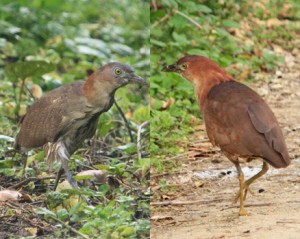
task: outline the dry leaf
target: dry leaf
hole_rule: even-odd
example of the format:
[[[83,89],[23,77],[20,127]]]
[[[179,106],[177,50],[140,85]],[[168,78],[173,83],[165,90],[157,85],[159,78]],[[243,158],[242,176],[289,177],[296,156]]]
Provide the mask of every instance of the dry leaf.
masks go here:
[[[246,67],[238,77],[238,79],[241,83],[242,82],[252,73],[252,69],[251,67],[247,67],[247,69]]]
[[[35,99],[38,99],[42,96],[43,92],[40,86],[36,84],[33,84],[31,89],[31,93]]]
[[[37,228],[35,227],[25,227],[25,230],[32,236],[36,236],[37,232]]]
[[[266,26],[270,28],[278,26],[281,26],[282,24],[282,23],[279,19],[275,18],[270,18],[272,19],[268,19],[266,22]]]
[[[194,185],[197,187],[203,187],[204,186],[204,182],[202,180],[198,180],[194,182]]]
[[[281,10],[278,14],[278,18],[281,19],[286,19],[290,17],[293,13],[291,11],[293,8],[291,4],[284,4]]]
[[[75,176],[92,176],[88,179],[78,180],[81,184],[87,187],[92,186],[93,186],[94,183],[101,184],[105,184],[107,181],[107,175],[105,171],[101,170],[87,170],[79,173]],[[62,181],[64,182],[58,184],[56,191],[60,192],[60,191],[68,189],[72,189],[72,187],[67,180]]]
[[[163,104],[161,108],[159,109],[164,110],[168,108],[172,105],[174,104],[175,100],[172,96],[168,101],[164,102],[166,101],[163,101]]]
[[[133,113],[131,112],[133,111],[129,111],[125,113],[125,117],[129,119],[132,118]]]
[[[0,201],[17,201],[22,198],[22,194],[20,192],[12,190],[2,190],[4,191],[0,191]]]

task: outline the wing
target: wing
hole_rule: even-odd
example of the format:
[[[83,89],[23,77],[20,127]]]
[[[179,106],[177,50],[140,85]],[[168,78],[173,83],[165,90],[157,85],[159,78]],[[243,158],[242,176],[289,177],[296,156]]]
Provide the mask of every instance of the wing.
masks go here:
[[[83,81],[78,81],[71,84],[65,85],[47,93],[32,105],[28,109],[26,115],[22,119],[20,126],[22,126],[16,138],[15,147],[18,148],[31,148],[43,146],[47,142],[53,142],[69,122],[69,121],[65,119],[66,115],[75,119],[79,117],[84,117],[84,112],[81,112],[77,109],[83,108],[82,105],[86,103],[82,95],[82,89]],[[72,107],[72,113],[69,112]],[[82,100],[78,100],[81,96]]]
[[[212,143],[219,146],[224,151],[230,154],[242,157],[251,157],[255,156],[264,158],[268,162],[275,167],[286,167],[290,162],[283,136],[276,119],[273,113],[261,97],[248,87],[237,82],[233,82],[222,83],[214,87],[209,94],[204,105],[204,116],[208,137]]]
[[[266,140],[271,148],[280,154],[285,162],[286,166],[290,164],[290,159],[287,152],[287,149],[282,132],[275,117],[273,113],[267,105],[263,102],[252,102],[248,107],[248,113],[252,123],[255,129],[260,133],[264,135]]]

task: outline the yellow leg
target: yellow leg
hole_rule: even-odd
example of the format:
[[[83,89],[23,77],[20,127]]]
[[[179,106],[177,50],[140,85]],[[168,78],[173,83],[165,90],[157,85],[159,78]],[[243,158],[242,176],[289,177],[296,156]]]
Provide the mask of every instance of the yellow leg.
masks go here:
[[[251,192],[253,194],[250,189],[249,187],[250,185],[251,184],[256,180],[262,176],[267,172],[269,168],[267,163],[265,162],[263,162],[263,166],[260,172],[259,172],[255,175],[249,179],[245,182],[245,191],[244,200],[246,199],[247,191]]]
[[[255,175],[249,179],[244,183],[244,196],[243,194],[244,198],[243,198],[245,201],[247,194],[248,191],[254,195],[254,194],[250,189],[250,185],[256,180],[262,176],[267,172],[269,168],[267,163],[265,162],[263,162],[263,166],[261,170],[262,171],[260,171]],[[238,193],[235,199],[235,203],[237,202],[240,197],[240,193]],[[239,169],[238,170],[239,172]]]
[[[245,186],[244,179],[244,175],[242,171],[238,161],[235,161],[234,163],[236,167],[238,172],[239,178],[240,189],[238,194],[237,197],[236,202],[239,197],[240,199],[240,209],[239,214],[240,216],[244,216],[248,215],[248,214],[244,207],[244,196]]]

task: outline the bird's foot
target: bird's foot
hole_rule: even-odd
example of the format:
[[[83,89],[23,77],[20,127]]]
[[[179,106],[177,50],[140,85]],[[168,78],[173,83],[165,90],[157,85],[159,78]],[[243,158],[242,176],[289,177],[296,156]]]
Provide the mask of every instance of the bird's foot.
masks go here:
[[[240,216],[248,216],[251,214],[249,213],[244,209],[246,208],[240,208],[239,215]]]
[[[244,195],[243,199],[245,202],[248,191],[254,196],[255,195],[253,191],[250,189],[249,185],[245,184],[244,192],[243,195]],[[240,190],[239,190],[234,199],[234,204],[235,202],[236,204],[239,199],[241,194]]]

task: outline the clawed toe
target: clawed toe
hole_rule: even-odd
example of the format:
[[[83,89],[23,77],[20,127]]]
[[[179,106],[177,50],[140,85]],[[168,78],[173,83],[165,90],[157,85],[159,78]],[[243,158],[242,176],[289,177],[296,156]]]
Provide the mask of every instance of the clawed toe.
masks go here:
[[[250,189],[249,185],[245,185],[245,187],[243,195],[244,195],[243,199],[245,202],[248,191],[254,196],[255,195],[253,191]],[[236,203],[237,203],[238,199],[239,201],[240,195],[241,195],[240,190],[239,190],[235,197],[233,202]]]

